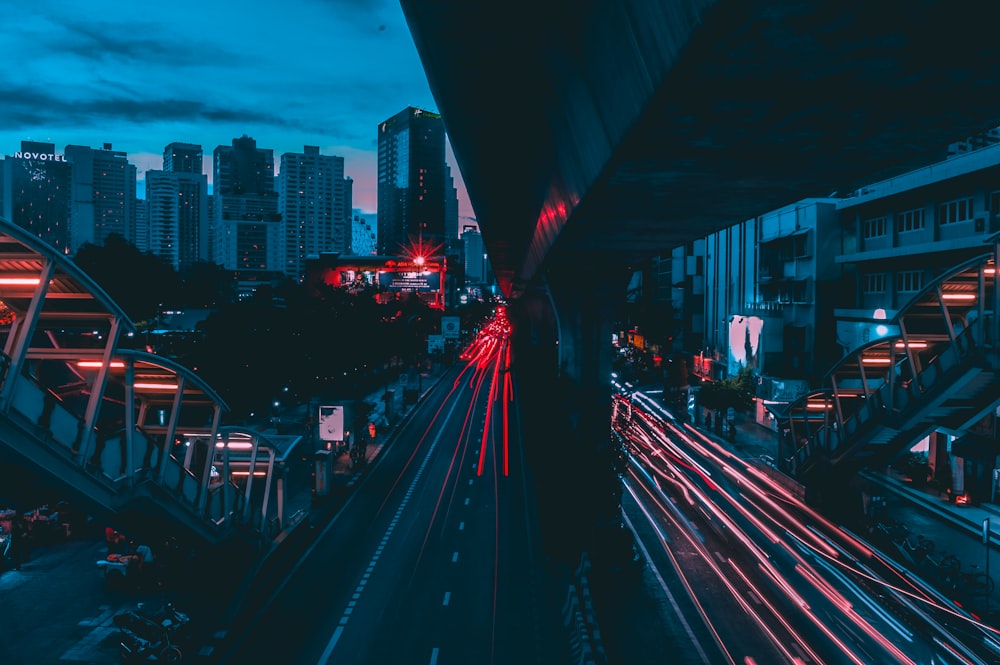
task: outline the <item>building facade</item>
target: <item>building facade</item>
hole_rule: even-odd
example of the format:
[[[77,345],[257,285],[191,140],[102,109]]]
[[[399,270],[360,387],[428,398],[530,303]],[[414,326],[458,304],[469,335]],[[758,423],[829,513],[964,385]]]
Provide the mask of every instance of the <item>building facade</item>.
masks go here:
[[[244,135],[233,140],[230,146],[216,146],[213,155],[213,182],[214,224],[211,247],[211,260],[227,270],[239,271],[243,274],[258,272],[282,272],[282,255],[281,218],[278,208],[278,196],[275,186],[273,150],[258,148],[253,138]]]
[[[990,238],[1000,231],[1000,144],[958,154],[949,159],[864,187],[837,203],[841,228],[836,261],[844,266],[845,281],[836,310],[838,340],[846,353],[869,341],[875,311],[890,318],[938,275],[963,261],[988,251]]]
[[[350,253],[352,227],[351,220],[353,181],[344,175],[344,157],[321,155],[317,146],[305,146],[302,153],[285,153],[281,155],[278,180],[279,210],[282,216],[284,248],[283,272],[301,283],[305,276],[306,258],[326,252]]]
[[[71,198],[72,182],[71,167],[65,156],[56,153],[54,144],[28,141],[22,141],[20,150],[0,161],[0,214],[13,223],[29,231],[58,250],[68,254],[71,250]]]
[[[408,107],[378,125],[378,175],[377,179],[378,223],[378,250],[381,255],[399,256],[411,253],[411,248],[419,244],[425,247],[444,247],[447,238],[446,225],[449,192],[445,151],[445,130],[443,120],[439,114],[412,107]]]
[[[179,142],[172,142],[165,147],[163,154],[163,171],[174,173],[204,174],[204,157],[202,145]]]
[[[136,167],[129,163],[125,152],[113,150],[112,143],[104,143],[101,149],[93,149],[85,146],[69,145],[65,148],[66,159],[72,166],[71,209],[71,230],[70,249],[73,254],[86,242],[101,246],[111,234],[118,235],[133,243],[136,237],[134,204],[136,199]]]

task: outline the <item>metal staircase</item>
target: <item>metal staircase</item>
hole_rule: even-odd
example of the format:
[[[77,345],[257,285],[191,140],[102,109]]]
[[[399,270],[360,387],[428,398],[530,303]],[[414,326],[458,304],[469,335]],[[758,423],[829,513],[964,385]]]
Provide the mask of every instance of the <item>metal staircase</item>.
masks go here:
[[[0,459],[8,471],[21,468],[47,480],[110,521],[127,522],[134,533],[169,527],[205,544],[229,544],[247,551],[259,549],[270,537],[274,519],[274,497],[271,491],[276,445],[253,430],[221,426],[221,415],[229,409],[221,398],[193,372],[168,359],[129,347],[135,327],[121,309],[86,275],[60,253],[18,227],[0,220],[0,437]]]
[[[891,319],[872,327],[883,334],[844,357],[825,377],[824,386],[796,400],[776,415],[781,423],[781,469],[806,485],[819,474],[829,476],[831,471],[851,472],[884,466],[936,428],[959,430],[983,418],[1000,403],[1000,364],[996,353],[997,329],[993,254],[984,254],[953,268],[916,295]]]

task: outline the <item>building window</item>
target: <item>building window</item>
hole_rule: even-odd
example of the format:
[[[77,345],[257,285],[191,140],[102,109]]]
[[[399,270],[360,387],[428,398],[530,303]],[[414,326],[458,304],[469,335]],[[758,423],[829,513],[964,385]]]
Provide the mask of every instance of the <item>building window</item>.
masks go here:
[[[896,273],[896,288],[897,292],[918,292],[923,286],[923,275],[922,271],[916,270],[910,271],[901,271]]]
[[[887,236],[887,221],[885,216],[864,220],[863,225],[863,236],[865,239],[872,238]]]
[[[995,215],[1000,213],[1000,191],[995,191],[990,193],[990,212]]]
[[[971,220],[973,215],[973,199],[970,197],[951,201],[941,204],[939,211],[939,224],[948,224]]]
[[[886,275],[885,273],[868,273],[863,276],[863,293],[867,294],[874,293],[885,293]]]
[[[924,228],[924,211],[921,209],[914,209],[897,214],[896,219],[896,229],[897,233],[919,230]]]

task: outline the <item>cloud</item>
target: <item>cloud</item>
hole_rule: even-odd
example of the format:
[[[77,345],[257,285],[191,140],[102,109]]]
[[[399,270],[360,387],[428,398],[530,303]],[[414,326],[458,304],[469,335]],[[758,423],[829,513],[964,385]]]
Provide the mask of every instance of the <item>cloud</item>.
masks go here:
[[[0,108],[0,125],[13,126],[72,126],[83,127],[137,125],[152,123],[202,124],[207,123],[241,123],[253,126],[271,126],[311,133],[324,131],[324,127],[271,110],[267,105],[214,104],[198,99],[142,98],[112,93],[93,98],[71,98],[50,87],[9,86],[0,89],[0,93],[6,101]]]
[[[81,59],[106,62],[113,61],[138,65],[160,64],[173,67],[204,66],[208,61],[216,65],[235,62],[239,59],[233,54],[206,40],[192,42],[191,35],[180,35],[160,24],[146,21],[119,21],[115,22],[82,20],[54,14],[49,19],[61,28],[63,33],[58,38],[61,53],[68,52]]]

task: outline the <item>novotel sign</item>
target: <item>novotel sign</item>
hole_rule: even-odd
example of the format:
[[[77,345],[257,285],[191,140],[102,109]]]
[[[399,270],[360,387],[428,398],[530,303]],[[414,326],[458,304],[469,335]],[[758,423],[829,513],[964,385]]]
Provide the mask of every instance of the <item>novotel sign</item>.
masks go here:
[[[14,153],[14,157],[17,158],[44,161],[66,162],[67,161],[64,155],[59,155],[51,153],[27,152],[19,151]]]

